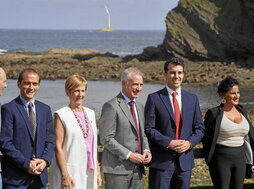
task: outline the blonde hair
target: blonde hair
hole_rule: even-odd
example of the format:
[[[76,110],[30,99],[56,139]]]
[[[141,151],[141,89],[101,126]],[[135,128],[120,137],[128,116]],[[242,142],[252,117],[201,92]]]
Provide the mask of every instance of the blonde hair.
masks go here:
[[[79,75],[75,74],[74,74],[70,76],[66,79],[65,86],[65,90],[70,92],[73,89],[81,85],[84,85],[86,90],[87,88],[87,80],[83,77]]]

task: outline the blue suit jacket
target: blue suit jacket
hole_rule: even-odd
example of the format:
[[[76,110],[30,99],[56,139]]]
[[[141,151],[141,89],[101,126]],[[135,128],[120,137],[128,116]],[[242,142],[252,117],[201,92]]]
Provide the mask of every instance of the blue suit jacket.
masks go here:
[[[21,101],[20,97],[18,97],[10,102],[2,106],[2,123],[0,143],[0,148],[3,154],[3,158],[1,162],[2,166],[3,182],[10,185],[21,185],[27,182],[34,177],[27,172],[29,165],[30,161],[35,153],[36,158],[43,159],[50,163],[53,156],[54,145],[55,137],[53,129],[52,113],[50,107],[38,101],[35,101],[37,127],[36,136],[34,140],[32,136],[32,131],[29,119],[26,111]],[[43,185],[47,185],[47,169],[44,169],[40,176],[41,181]]]
[[[174,152],[168,148],[167,148],[170,142],[175,139],[175,132],[176,128],[175,124],[174,115],[168,92],[165,86],[165,88],[149,95],[146,103],[145,110],[145,132],[146,132],[152,154],[152,160],[149,165],[150,167],[164,170],[168,168],[172,162]],[[199,143],[204,133],[204,124],[202,118],[198,99],[196,95],[187,92],[183,90],[181,91],[182,105],[182,126],[180,139],[190,141],[191,145],[194,146]],[[182,171],[186,171],[191,170],[194,166],[194,157],[193,150],[191,149],[179,155],[179,160]]]

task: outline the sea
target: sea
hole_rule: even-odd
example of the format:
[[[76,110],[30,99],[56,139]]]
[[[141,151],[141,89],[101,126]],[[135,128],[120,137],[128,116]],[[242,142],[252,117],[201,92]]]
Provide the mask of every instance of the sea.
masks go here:
[[[7,51],[23,51],[25,50],[39,52],[48,50],[50,48],[92,48],[104,53],[109,52],[121,56],[131,55],[141,53],[143,49],[149,46],[156,46],[162,43],[165,35],[165,31],[116,31],[110,32],[81,30],[30,30],[0,29],[0,53],[4,53]],[[85,106],[95,110],[97,120],[99,117],[103,103],[109,100],[118,94],[121,89],[121,85],[120,82],[108,81],[89,81],[87,93],[85,101]],[[53,112],[64,106],[68,105],[69,100],[64,91],[64,80],[46,80],[41,82],[41,86],[37,96],[38,99],[50,105]],[[197,94],[200,104],[202,110],[216,106],[220,103],[215,86],[199,87],[183,86],[184,89],[193,93]],[[8,87],[5,90],[3,96],[0,97],[0,102],[3,104],[8,102],[20,94],[15,80],[7,80]],[[164,85],[156,84],[149,84],[145,83],[143,90],[138,100],[142,103],[145,104],[148,94],[156,91],[164,87]],[[241,104],[246,105],[254,105],[254,88],[241,89]]]
[[[121,88],[121,83],[117,81],[88,81],[88,87],[84,103],[85,106],[94,110],[96,114],[96,119],[99,119],[101,112],[102,107],[105,102],[111,99],[116,96],[120,92]],[[35,98],[49,105],[53,112],[69,104],[69,99],[65,93],[64,86],[66,80],[42,80],[41,83],[40,88]],[[182,86],[183,89],[195,94],[198,96],[201,110],[204,111],[209,108],[216,106],[220,103],[220,99],[215,91],[217,91],[215,86],[202,87]],[[19,95],[19,90],[17,87],[17,80],[7,80],[7,87],[0,98],[0,103],[4,104],[10,101],[15,98]],[[145,83],[142,92],[137,100],[145,105],[147,98],[148,94],[152,93],[165,87],[163,84],[153,84]],[[254,88],[248,89],[241,89],[241,105],[254,105],[253,100]]]
[[[141,53],[145,47],[152,46],[156,46],[162,43],[165,35],[165,31],[138,31],[118,30],[110,32],[101,31],[93,30],[39,30],[17,29],[0,29],[0,52],[4,53],[6,51],[21,51],[25,50],[39,52],[47,50],[50,48],[79,48],[77,49],[90,48],[95,49],[103,53],[109,52],[117,55],[122,57],[123,56],[137,54]]]

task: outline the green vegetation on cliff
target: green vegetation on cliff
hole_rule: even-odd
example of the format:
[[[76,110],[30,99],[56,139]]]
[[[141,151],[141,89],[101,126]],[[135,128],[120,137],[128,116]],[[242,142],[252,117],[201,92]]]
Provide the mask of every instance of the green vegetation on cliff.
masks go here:
[[[211,1],[207,0],[181,0],[179,1],[180,5],[181,5],[185,7],[187,7],[191,9],[193,9],[195,5],[195,7],[200,7],[206,5]]]

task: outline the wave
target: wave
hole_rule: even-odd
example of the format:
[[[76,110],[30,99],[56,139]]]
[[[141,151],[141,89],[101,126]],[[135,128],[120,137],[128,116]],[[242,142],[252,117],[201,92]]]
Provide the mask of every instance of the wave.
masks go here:
[[[0,55],[4,54],[9,51],[2,49],[0,49]]]

